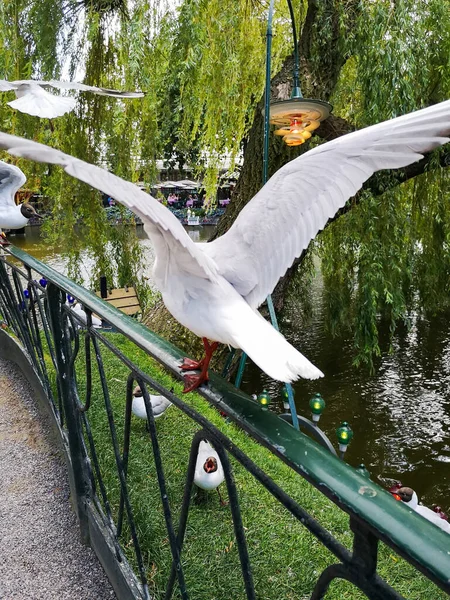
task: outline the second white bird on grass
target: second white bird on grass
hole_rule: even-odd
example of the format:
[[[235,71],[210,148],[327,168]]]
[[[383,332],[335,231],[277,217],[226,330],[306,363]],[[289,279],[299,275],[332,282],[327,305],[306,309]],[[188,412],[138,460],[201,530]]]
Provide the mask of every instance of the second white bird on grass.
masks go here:
[[[69,302],[71,308],[79,318],[86,326],[87,323],[87,315],[83,307],[77,302],[73,303]],[[92,326],[95,328],[102,328],[102,322],[100,318],[92,314],[91,316]]]
[[[133,391],[132,410],[134,415],[142,419],[147,419],[147,416],[143,394],[140,386],[136,386]],[[172,404],[167,398],[161,395],[155,395],[149,394],[151,404],[154,418],[159,418]]]
[[[194,244],[176,217],[166,207],[131,183],[127,182],[105,170],[43,145],[6,134],[0,134],[0,146],[12,154],[40,162],[59,164],[71,175],[111,196],[141,217],[146,232],[153,243],[155,255],[153,278],[167,308],[178,321],[202,339],[205,347],[205,358],[198,362],[186,360],[180,368],[184,370],[201,369],[200,373],[185,375],[185,392],[192,390],[208,379],[208,365],[218,342],[241,349],[264,371],[274,379],[289,383],[299,377],[315,379],[324,375],[257,312],[257,308],[273,290],[279,279],[327,223],[377,170],[402,168],[421,159],[423,154],[447,142],[450,131],[450,100],[436,105],[344,136],[316,147],[283,166],[241,211],[231,228],[222,236],[207,244]]]

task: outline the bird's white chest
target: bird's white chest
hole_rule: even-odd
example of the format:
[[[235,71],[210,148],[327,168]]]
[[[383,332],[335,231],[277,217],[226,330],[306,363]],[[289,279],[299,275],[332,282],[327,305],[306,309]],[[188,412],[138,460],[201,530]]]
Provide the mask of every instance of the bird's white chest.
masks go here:
[[[204,464],[208,457],[208,453],[201,452],[198,456],[194,476],[194,483],[198,487],[207,491],[212,490],[219,486],[224,481],[224,471],[217,454],[214,451],[212,454],[218,462],[218,467],[216,471],[207,473],[204,468]]]
[[[0,228],[13,229],[19,229],[23,227],[28,223],[28,219],[21,214],[20,206],[0,206]]]

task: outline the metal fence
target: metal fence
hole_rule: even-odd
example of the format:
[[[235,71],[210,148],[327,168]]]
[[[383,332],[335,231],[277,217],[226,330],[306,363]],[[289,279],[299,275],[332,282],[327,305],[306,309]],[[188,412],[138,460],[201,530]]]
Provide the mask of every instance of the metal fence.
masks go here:
[[[185,576],[186,566],[197,556],[185,556],[195,468],[200,441],[206,439],[215,447],[224,469],[230,510],[220,514],[231,514],[236,556],[242,579],[242,598],[264,598],[264,594],[255,590],[252,541],[241,515],[242,493],[235,480],[236,464],[288,511],[300,528],[305,527],[338,561],[324,568],[310,587],[311,600],[323,599],[331,582],[336,578],[348,580],[370,598],[385,600],[403,598],[376,573],[380,541],[384,542],[446,592],[450,593],[450,537],[391,497],[360,470],[352,468],[308,436],[254,402],[251,398],[212,373],[210,385],[198,391],[209,404],[228,418],[223,427],[171,391],[169,376],[158,380],[120,348],[123,338],[132,342],[138,356],[150,357],[176,379],[180,379],[181,352],[145,327],[19,249],[9,246],[0,258],[0,314],[4,324],[0,337],[1,354],[14,358],[11,348],[20,344],[23,360],[37,377],[65,451],[72,495],[83,540],[94,548],[119,598],[146,599],[159,596],[204,599],[190,589]],[[230,427],[257,443],[274,462],[309,483],[349,516],[350,549],[334,536],[310,512],[251,456],[229,431]],[[136,382],[142,388],[147,418],[145,437],[149,449],[147,455],[135,457],[137,461],[146,461],[155,474],[153,488],[159,499],[158,511],[163,525],[158,534],[151,532],[152,545],[143,547],[142,540],[149,525],[141,514],[142,501],[131,479],[130,460],[134,442],[131,420],[132,391]],[[168,467],[167,428],[163,440],[152,409],[149,389],[170,399],[177,414],[194,427],[186,427],[186,443],[191,455],[180,468],[184,483],[176,504],[171,486],[173,466]],[[164,546],[171,565],[157,591],[148,581],[154,566],[152,552],[159,553]],[[123,385],[122,410],[115,405],[110,396]],[[67,305],[68,294],[77,299],[84,310],[79,314]],[[93,326],[93,313],[102,319],[102,329]]]

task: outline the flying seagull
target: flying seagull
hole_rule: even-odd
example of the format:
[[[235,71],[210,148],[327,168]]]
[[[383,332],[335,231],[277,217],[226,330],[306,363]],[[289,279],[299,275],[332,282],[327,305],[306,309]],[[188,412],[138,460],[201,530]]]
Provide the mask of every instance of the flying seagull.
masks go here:
[[[41,218],[37,213],[32,205],[28,203],[24,203],[16,205],[14,198],[17,191],[26,181],[26,177],[22,171],[16,166],[0,161],[0,245],[7,245],[6,236],[1,230],[2,228],[11,229],[19,229],[25,226],[30,218],[34,216]]]
[[[7,103],[11,107],[29,115],[45,118],[52,118],[61,116],[68,112],[72,111],[76,103],[76,99],[69,96],[57,96],[43,89],[50,87],[62,89],[73,89],[85,92],[91,92],[99,95],[116,97],[121,99],[126,98],[138,98],[146,95],[142,92],[122,92],[106,88],[102,88],[86,85],[81,83],[60,81],[53,80],[49,81],[27,80],[12,81],[0,80],[0,91],[7,91],[14,90],[18,99]]]
[[[164,206],[134,185],[96,166],[89,164],[53,148],[0,132],[0,146],[12,154],[36,161],[61,165],[68,174],[113,197],[141,217],[155,250],[154,280],[162,295],[166,307],[179,322],[204,340],[205,358],[198,362],[185,360],[181,368],[185,370],[200,369],[200,374],[185,374],[185,391],[190,391],[208,378],[207,370],[212,355],[219,342],[241,349],[264,371],[273,379],[290,382],[300,377],[315,379],[324,374],[297,350],[258,313],[257,308],[273,290],[279,279],[315,236],[372,174],[378,170],[404,167],[422,158],[422,154],[447,142],[450,131],[450,100],[428,108],[346,135],[312,149],[280,168],[243,209],[227,233],[208,244],[194,244],[177,218]]]

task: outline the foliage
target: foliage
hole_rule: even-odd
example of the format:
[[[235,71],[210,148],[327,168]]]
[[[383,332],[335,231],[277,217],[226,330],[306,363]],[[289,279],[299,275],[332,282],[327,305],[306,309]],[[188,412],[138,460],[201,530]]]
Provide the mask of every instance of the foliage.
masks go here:
[[[108,2],[84,2],[55,0],[26,2],[19,0],[6,0],[0,9],[0,76],[12,80],[26,78],[42,79],[79,77],[82,71],[86,83],[118,89],[151,89],[154,63],[164,64],[159,57],[156,62],[148,43],[149,35],[159,17],[153,13],[154,6],[148,2],[136,2],[130,12],[124,0]],[[127,179],[136,180],[140,173],[149,178],[156,173],[154,163],[158,147],[150,143],[154,123],[155,97],[150,90],[143,100],[120,101],[90,94],[80,94],[75,111],[50,123],[12,110],[5,103],[15,97],[13,92],[1,95],[0,126],[4,130],[52,145],[93,163],[100,163]],[[69,260],[70,273],[75,279],[79,278],[79,260],[81,249],[86,248],[93,258],[92,285],[97,283],[99,274],[105,274],[113,285],[133,283],[144,292],[145,287],[140,268],[144,259],[136,237],[128,227],[109,225],[102,206],[100,193],[90,189],[53,168],[16,160],[28,177],[27,186],[50,197],[53,219],[44,227],[50,239]],[[142,140],[142,135],[149,135],[148,139]]]
[[[450,204],[448,200],[450,177],[448,170],[439,168],[436,156],[433,166],[420,177],[399,186],[395,175],[382,173],[378,177],[387,192],[379,196],[365,190],[350,211],[330,225],[320,237],[319,248],[324,278],[324,294],[328,311],[328,326],[332,334],[344,329],[353,331],[357,353],[355,363],[365,362],[373,369],[373,358],[379,355],[378,330],[380,320],[387,320],[393,335],[399,322],[408,322],[413,311],[435,312],[450,307],[448,279],[449,267]],[[338,81],[333,98],[336,112],[359,126],[366,126],[448,98],[450,94],[449,52],[450,48],[450,16],[443,3],[437,0],[424,3],[404,0],[394,4],[390,2],[359,2],[360,12],[356,27],[342,48],[349,56]]]

